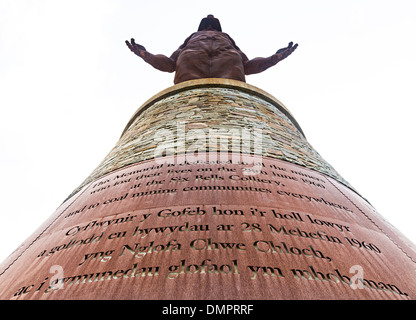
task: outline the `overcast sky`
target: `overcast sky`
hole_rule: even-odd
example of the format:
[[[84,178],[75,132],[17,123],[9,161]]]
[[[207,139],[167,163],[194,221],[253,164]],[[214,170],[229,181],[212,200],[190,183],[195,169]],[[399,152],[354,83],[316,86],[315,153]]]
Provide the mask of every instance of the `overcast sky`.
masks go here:
[[[416,244],[415,173],[414,165],[415,151],[416,18],[416,0],[362,0],[336,1],[332,0],[212,1],[44,0],[0,0],[0,222],[0,261],[2,261],[28,237],[96,167],[116,143],[129,119],[140,105],[153,95],[173,84],[173,74],[158,72],[130,52],[123,41],[134,38],[151,52],[169,55],[198,27],[200,19],[211,13],[220,19],[223,31],[229,34],[248,57],[269,56],[292,41],[299,43],[299,49],[287,59],[261,74],[247,77],[247,82],[272,94],[287,107],[298,121],[311,145],[387,219]]]

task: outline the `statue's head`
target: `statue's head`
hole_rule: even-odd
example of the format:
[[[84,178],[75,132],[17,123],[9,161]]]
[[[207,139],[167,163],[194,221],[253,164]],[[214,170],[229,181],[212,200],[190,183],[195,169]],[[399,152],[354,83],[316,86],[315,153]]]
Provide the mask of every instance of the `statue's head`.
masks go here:
[[[216,30],[220,32],[222,32],[221,26],[219,20],[212,15],[208,15],[207,17],[202,19],[199,26],[198,31],[207,30]]]

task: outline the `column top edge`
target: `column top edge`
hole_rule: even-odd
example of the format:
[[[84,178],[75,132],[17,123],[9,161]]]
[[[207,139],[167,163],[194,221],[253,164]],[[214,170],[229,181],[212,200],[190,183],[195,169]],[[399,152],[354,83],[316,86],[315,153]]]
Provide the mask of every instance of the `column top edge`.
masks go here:
[[[212,87],[222,87],[234,89],[253,94],[264,99],[276,107],[287,116],[304,137],[305,136],[302,129],[293,116],[283,103],[267,92],[259,88],[244,82],[229,79],[215,78],[206,78],[202,79],[191,80],[182,82],[163,90],[153,96],[141,105],[131,118],[127,124],[121,135],[122,137],[137,117],[153,103],[164,98],[182,91],[190,90],[195,88]]]

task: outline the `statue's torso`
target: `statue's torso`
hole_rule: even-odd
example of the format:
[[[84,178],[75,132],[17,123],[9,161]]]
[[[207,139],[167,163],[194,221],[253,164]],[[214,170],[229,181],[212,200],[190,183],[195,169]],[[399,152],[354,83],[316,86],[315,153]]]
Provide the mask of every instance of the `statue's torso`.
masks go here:
[[[230,38],[224,33],[216,31],[201,31],[194,34],[189,40],[187,44],[183,50],[183,52],[188,51],[203,51],[209,54],[214,55],[226,50],[232,50],[237,51],[232,44]]]
[[[227,34],[216,31],[201,31],[193,34],[179,54],[176,63],[175,83],[193,79],[206,78],[227,78],[241,81],[245,81],[245,79],[242,53],[235,47]]]

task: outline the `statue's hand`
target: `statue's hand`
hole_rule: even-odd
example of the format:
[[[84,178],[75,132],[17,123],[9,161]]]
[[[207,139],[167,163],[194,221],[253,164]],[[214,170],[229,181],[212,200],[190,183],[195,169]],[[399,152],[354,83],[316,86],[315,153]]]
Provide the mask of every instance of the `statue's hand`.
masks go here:
[[[278,60],[276,62],[280,61],[284,59],[290,55],[291,53],[295,51],[298,46],[298,44],[293,45],[293,42],[290,42],[288,46],[284,48],[278,50],[273,56],[274,60]]]
[[[134,39],[132,38],[130,43],[127,39],[125,42],[129,49],[137,55],[141,57],[141,58],[145,58],[147,51],[144,46],[137,44],[136,44]]]

